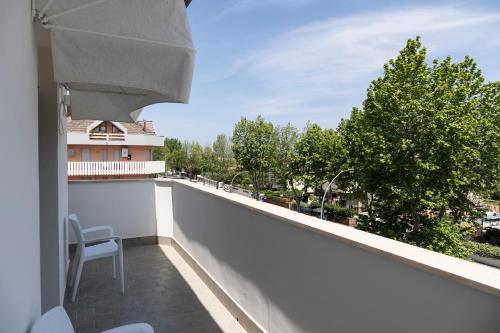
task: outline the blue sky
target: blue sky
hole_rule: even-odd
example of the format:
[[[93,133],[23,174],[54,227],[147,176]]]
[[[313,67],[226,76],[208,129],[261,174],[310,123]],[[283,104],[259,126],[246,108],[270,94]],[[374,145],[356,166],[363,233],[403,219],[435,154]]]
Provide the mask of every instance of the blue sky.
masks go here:
[[[488,81],[500,81],[500,1],[468,1],[300,0],[193,0],[188,10],[197,57],[190,104],[159,104],[147,107],[141,117],[154,121],[158,134],[183,140],[198,141],[203,145],[212,143],[218,133],[231,134],[233,126],[242,116],[253,118],[259,114],[276,124],[291,123],[301,130],[309,120],[322,126],[335,128],[341,118],[349,117],[352,107],[361,105],[370,82],[380,74],[383,64],[396,55],[407,39],[420,35],[428,51],[429,59],[450,56],[458,60],[469,54],[477,61]]]

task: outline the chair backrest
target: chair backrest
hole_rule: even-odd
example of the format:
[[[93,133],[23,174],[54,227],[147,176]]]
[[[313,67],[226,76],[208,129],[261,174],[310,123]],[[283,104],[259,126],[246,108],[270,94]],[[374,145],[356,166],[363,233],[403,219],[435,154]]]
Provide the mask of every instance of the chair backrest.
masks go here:
[[[77,216],[76,214],[70,214],[68,217],[74,231],[79,246],[83,246],[84,238],[82,231],[82,229]]]
[[[35,322],[31,329],[30,333],[75,333],[74,329],[68,316],[62,306],[57,306],[44,314]]]

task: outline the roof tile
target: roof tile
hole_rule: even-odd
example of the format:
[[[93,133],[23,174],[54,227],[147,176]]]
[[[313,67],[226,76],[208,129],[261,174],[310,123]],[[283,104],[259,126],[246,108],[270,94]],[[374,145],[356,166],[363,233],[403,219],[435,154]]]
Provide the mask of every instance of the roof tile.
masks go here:
[[[134,134],[155,135],[154,125],[152,121],[139,121],[135,123],[115,122],[119,124],[127,129],[128,134]],[[87,127],[91,125],[95,120],[73,120],[69,118],[67,124],[67,132],[75,132],[86,133]]]

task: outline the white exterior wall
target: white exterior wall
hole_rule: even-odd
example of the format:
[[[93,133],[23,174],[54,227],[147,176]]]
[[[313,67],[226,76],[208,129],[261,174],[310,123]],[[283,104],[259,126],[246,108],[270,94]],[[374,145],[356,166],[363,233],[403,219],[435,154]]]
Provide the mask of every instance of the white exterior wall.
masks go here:
[[[500,305],[500,271],[495,269],[453,258],[340,225],[323,221],[275,206],[186,182],[175,182],[173,190],[174,238],[233,299],[267,332],[419,332],[459,333],[464,332],[498,332]],[[482,290],[470,286],[478,282],[495,287]],[[455,281],[463,279],[470,281],[464,284]]]
[[[59,252],[59,288],[60,304],[63,304],[66,287],[67,275],[69,260],[68,245],[69,237],[67,220],[66,219],[68,215],[68,183],[67,160],[66,125],[66,120],[64,117],[63,120],[57,127],[62,127],[58,134],[58,142],[57,149],[58,163],[57,167],[58,171],[58,220]]]
[[[40,217],[40,245],[41,267],[42,301],[42,313],[58,305],[62,304],[66,285],[66,266],[67,258],[66,237],[67,195],[67,151],[65,130],[66,118],[59,115],[57,101],[57,86],[53,80],[52,57],[48,44],[49,36],[48,30],[39,27],[37,37],[39,42],[38,53],[38,78],[39,94],[38,98],[39,126],[38,132],[39,136],[39,165]]]
[[[172,236],[172,208],[171,185],[167,182],[158,185],[152,180],[109,180],[105,181],[70,181],[69,186],[69,213],[76,213],[83,228],[99,225],[112,225],[116,235],[126,238],[131,238],[149,236]],[[70,236],[70,242],[76,242],[71,229]]]
[[[155,181],[155,200],[156,210],[157,232],[157,236],[168,237],[173,237],[173,206],[172,187],[172,183],[168,181]]]
[[[33,322],[41,313],[40,297],[40,253],[39,220],[38,158],[37,64],[35,39],[31,19],[30,1],[7,0],[0,3],[0,112],[3,125],[0,134],[0,152],[16,163],[0,163],[0,328],[0,332],[19,333],[27,332]]]

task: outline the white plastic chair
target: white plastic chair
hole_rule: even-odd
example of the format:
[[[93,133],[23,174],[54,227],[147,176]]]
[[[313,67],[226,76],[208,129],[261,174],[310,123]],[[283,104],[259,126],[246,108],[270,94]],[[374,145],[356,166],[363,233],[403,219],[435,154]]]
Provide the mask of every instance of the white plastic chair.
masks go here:
[[[120,237],[114,235],[112,226],[98,226],[85,229],[82,229],[76,214],[70,214],[68,218],[74,230],[78,243],[70,275],[69,285],[73,287],[71,300],[75,302],[84,262],[107,257],[113,257],[113,277],[116,278],[116,261],[118,257],[120,271],[121,285],[121,291],[123,295],[125,290],[124,284],[123,261],[123,254],[122,241]],[[109,235],[105,237],[93,239],[87,239],[85,235],[99,231],[107,231]]]
[[[47,312],[38,319],[31,328],[30,333],[76,333],[66,312],[62,306],[57,306]],[[149,324],[143,323],[137,323],[122,326],[101,332],[102,333],[154,333],[153,329]]]

